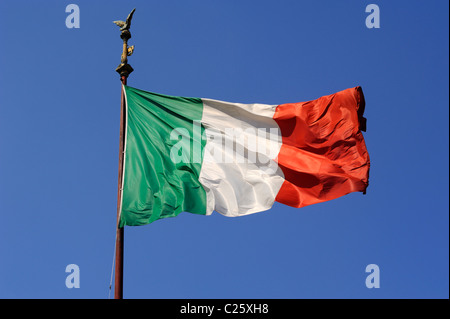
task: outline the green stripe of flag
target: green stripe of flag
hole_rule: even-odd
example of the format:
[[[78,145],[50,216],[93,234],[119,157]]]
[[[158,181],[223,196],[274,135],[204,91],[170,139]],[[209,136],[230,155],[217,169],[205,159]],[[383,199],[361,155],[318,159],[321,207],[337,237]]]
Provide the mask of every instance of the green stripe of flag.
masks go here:
[[[199,124],[202,117],[203,108],[202,99],[177,97],[156,94],[124,86],[127,100],[124,178],[121,210],[120,227],[127,225],[134,226],[148,224],[158,219],[175,216],[184,211],[199,214],[206,214],[206,194],[199,180],[201,165],[201,151],[195,150],[195,145],[201,145],[202,150],[207,142],[201,138],[205,129]],[[170,158],[172,147],[179,150],[179,154],[190,157],[176,163]],[[190,152],[182,152],[188,148]],[[196,126],[199,132],[194,132]]]

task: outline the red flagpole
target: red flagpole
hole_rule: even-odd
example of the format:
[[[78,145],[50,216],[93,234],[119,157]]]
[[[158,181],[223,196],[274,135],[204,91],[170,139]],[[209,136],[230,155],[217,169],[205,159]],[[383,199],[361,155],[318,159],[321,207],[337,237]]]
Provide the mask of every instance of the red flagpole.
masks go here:
[[[126,114],[125,105],[125,94],[123,86],[127,84],[127,79],[133,68],[128,64],[127,57],[133,53],[134,46],[130,47],[129,48],[127,43],[131,36],[129,29],[135,9],[134,8],[125,21],[114,21],[115,24],[121,27],[121,37],[123,41],[123,49],[121,59],[121,64],[115,69],[120,75],[120,79],[122,83],[121,94],[120,136],[119,151],[118,193],[117,208],[116,248],[115,253],[115,268],[114,291],[114,299],[123,299],[123,271],[124,249],[124,227],[119,228],[120,222],[122,196],[123,175],[124,157],[125,129]]]
[[[121,91],[121,104],[120,127],[119,157],[118,187],[117,214],[116,244],[115,261],[115,270],[114,293],[114,299],[123,299],[123,271],[124,239],[124,227],[119,228],[120,218],[120,214],[122,189],[122,179],[124,151],[124,141],[125,103],[124,90],[122,86]],[[123,85],[127,84],[127,76],[121,76],[121,81]]]

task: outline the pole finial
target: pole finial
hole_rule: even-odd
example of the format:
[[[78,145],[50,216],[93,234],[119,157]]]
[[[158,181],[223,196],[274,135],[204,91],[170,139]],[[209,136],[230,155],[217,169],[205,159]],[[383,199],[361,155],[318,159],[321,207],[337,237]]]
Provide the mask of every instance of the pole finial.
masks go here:
[[[130,73],[133,72],[133,68],[128,63],[127,57],[132,55],[134,50],[134,46],[128,47],[128,41],[131,37],[131,34],[129,30],[131,25],[131,21],[135,11],[135,7],[130,13],[125,21],[113,21],[116,25],[120,27],[121,34],[120,36],[123,41],[123,48],[121,58],[121,62],[117,68],[116,67],[116,72],[120,73],[121,78],[123,77],[127,78]]]

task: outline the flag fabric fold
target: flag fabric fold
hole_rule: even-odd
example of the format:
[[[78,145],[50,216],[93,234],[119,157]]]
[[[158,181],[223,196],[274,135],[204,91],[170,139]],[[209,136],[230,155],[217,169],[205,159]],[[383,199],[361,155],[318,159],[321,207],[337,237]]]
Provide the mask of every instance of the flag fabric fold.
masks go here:
[[[120,227],[148,224],[158,219],[175,216],[182,212],[208,215],[215,211],[226,216],[241,216],[270,209],[275,201],[294,207],[301,207],[337,198],[351,192],[365,192],[368,185],[370,161],[361,130],[365,130],[365,120],[363,116],[365,104],[363,92],[360,87],[352,88],[308,102],[282,104],[278,105],[232,103],[209,99],[189,98],[162,95],[124,86],[126,101],[124,166],[120,214]]]

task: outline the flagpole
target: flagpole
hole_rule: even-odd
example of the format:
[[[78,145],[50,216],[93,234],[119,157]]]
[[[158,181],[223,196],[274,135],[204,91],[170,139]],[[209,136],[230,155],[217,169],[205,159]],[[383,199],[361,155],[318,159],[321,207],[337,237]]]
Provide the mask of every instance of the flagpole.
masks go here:
[[[123,41],[123,47],[120,65],[115,69],[119,73],[122,85],[121,90],[121,101],[120,124],[119,160],[118,177],[117,215],[116,237],[115,250],[115,266],[114,289],[114,299],[123,299],[123,270],[124,248],[124,227],[120,227],[120,218],[122,197],[123,177],[124,155],[125,131],[126,112],[125,111],[125,98],[124,85],[127,85],[127,79],[130,73],[133,72],[133,68],[128,64],[127,56],[130,56],[133,52],[135,46],[128,47],[128,41],[131,37],[131,34],[129,30],[131,24],[131,20],[135,10],[134,8],[125,21],[114,21],[115,24],[121,27],[121,34],[120,36]]]
[[[117,207],[117,216],[116,239],[115,248],[116,246],[115,257],[115,268],[114,291],[114,299],[123,299],[123,271],[124,239],[124,227],[119,227],[120,223],[120,215],[122,188],[122,179],[124,151],[123,149],[124,143],[124,125],[125,117],[124,107],[125,109],[123,86],[121,89],[121,101],[120,124],[120,131],[119,154],[118,186]],[[120,77],[122,84],[125,85],[127,84],[127,76],[124,75]]]

